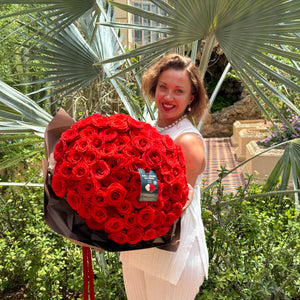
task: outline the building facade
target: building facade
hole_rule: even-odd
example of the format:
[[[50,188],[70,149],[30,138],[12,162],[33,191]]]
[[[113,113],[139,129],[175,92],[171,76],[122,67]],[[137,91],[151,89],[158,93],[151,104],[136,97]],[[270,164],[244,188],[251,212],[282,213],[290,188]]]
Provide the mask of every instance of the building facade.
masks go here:
[[[159,40],[165,37],[165,35],[157,32],[151,32],[147,30],[133,30],[121,29],[121,33],[123,36],[123,44],[131,47],[145,45]],[[120,8],[116,8],[116,22],[128,23],[145,26],[159,26],[158,22],[151,21],[147,19],[134,15],[128,13],[119,9]],[[165,15],[165,13],[155,5],[151,2],[147,0],[118,0],[117,2],[124,4],[131,5],[138,8],[151,12],[163,15]]]

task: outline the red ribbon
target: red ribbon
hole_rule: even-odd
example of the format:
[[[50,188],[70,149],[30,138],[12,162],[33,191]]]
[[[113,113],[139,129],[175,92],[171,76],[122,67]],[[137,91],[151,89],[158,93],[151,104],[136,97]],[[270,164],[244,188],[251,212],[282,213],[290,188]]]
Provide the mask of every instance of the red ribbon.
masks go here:
[[[82,249],[83,261],[83,299],[86,300],[95,300],[94,284],[93,277],[92,259],[91,254],[91,249],[88,247],[84,247],[83,245]]]

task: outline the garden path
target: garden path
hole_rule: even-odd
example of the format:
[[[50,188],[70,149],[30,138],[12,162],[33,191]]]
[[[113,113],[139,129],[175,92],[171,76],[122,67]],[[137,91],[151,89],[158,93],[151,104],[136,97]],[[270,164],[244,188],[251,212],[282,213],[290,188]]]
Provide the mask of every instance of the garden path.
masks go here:
[[[205,181],[204,186],[209,184],[218,179],[218,175],[221,165],[225,167],[230,170],[240,163],[236,160],[235,153],[236,148],[232,146],[230,141],[230,137],[226,137],[224,138],[205,138],[207,149],[207,164],[206,169],[203,173],[202,177]],[[234,192],[239,186],[244,185],[245,181],[241,168],[239,168],[229,175],[223,179],[224,189],[225,192]]]

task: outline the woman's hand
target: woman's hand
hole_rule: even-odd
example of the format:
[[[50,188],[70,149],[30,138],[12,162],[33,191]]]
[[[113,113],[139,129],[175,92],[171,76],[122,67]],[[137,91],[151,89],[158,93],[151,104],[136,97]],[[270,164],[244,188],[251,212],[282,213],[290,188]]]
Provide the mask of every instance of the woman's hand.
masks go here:
[[[192,202],[194,192],[194,188],[189,184],[188,185],[189,189],[188,198],[186,203],[184,207],[183,208],[183,212]]]

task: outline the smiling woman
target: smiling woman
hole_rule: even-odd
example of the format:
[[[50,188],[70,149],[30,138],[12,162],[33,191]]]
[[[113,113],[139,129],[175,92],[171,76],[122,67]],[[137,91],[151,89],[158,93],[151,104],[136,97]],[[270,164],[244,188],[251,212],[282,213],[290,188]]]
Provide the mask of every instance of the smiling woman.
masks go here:
[[[144,95],[155,101],[158,109],[158,119],[152,124],[164,135],[169,135],[181,148],[186,165],[186,175],[190,190],[188,202],[181,216],[180,233],[172,242],[176,245],[176,251],[167,247],[162,247],[121,253],[121,257],[124,279],[128,300],[138,300],[142,299],[153,300],[161,299],[166,300],[190,300],[194,299],[205,277],[208,273],[208,254],[205,240],[204,229],[201,217],[200,194],[199,185],[202,173],[205,167],[205,145],[201,135],[192,124],[190,120],[199,120],[206,106],[207,99],[200,76],[199,72],[190,59],[176,54],[170,54],[163,58],[151,67],[143,76],[142,84]]]
[[[190,81],[187,72],[184,70],[169,69],[163,72],[162,72],[159,78],[155,93],[155,98],[156,104],[158,108],[158,112],[157,125],[161,127],[167,126],[171,124],[183,115],[186,109],[191,103],[194,97],[192,94],[192,90]]]

